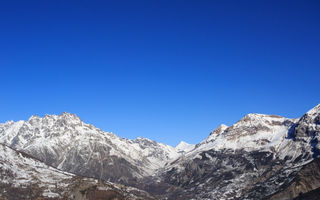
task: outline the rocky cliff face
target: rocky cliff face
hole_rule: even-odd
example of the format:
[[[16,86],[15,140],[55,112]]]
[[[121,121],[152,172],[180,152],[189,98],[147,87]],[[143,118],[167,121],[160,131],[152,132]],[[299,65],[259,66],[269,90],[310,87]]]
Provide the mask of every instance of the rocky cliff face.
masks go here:
[[[82,177],[62,171],[47,165],[32,157],[24,153],[16,151],[4,145],[0,145],[0,198],[12,200],[30,199],[66,199],[89,200],[95,200],[102,196],[106,199],[147,199],[155,199],[146,192],[133,188],[106,182],[99,182],[95,179]]]
[[[294,140],[296,140],[304,143],[308,143],[311,145],[311,149],[313,153],[314,158],[315,158],[319,155],[320,151],[320,145],[318,142],[320,139],[320,109],[320,105],[319,105],[314,108],[301,117],[291,133],[290,136]]]
[[[290,183],[282,185],[279,191],[271,196],[271,197],[268,198],[271,200],[276,200],[280,199],[285,200],[289,200],[303,195],[304,194],[314,190],[318,188],[320,188],[320,159],[318,158],[307,164],[300,170],[296,173],[294,178]]]

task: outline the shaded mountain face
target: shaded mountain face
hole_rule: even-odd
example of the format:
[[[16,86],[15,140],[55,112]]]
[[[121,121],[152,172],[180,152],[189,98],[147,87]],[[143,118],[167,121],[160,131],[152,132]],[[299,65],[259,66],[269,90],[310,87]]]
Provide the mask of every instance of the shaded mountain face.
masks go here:
[[[316,199],[319,199],[320,195],[320,191],[316,192],[316,189],[320,188],[320,159],[318,158],[307,164],[300,170],[298,172],[290,183],[282,185],[279,191],[268,198],[271,200],[283,199],[284,200],[290,200],[296,197],[302,199],[312,199],[312,195],[311,197],[307,197],[307,193],[313,193],[314,195],[318,195]],[[303,198],[301,197],[304,196]]]
[[[0,145],[0,198],[13,200],[30,199],[66,199],[89,200],[95,200],[100,198],[107,199],[153,199],[149,194],[143,191],[133,188],[105,182],[99,182],[95,179],[76,176],[76,175],[61,171],[55,168],[51,167],[24,153],[12,149],[4,145]]]
[[[300,141],[301,142],[308,143],[311,145],[311,149],[313,153],[313,157],[315,158],[319,155],[320,151],[320,145],[318,141],[320,141],[320,134],[319,136],[320,128],[320,103],[319,105],[312,109],[300,118],[299,121],[294,128],[294,130],[290,133],[290,137],[294,140]]]
[[[162,199],[271,199],[282,191],[287,191],[291,194],[290,198],[296,197],[301,192],[306,192],[316,188],[307,184],[303,187],[294,187],[290,185],[298,178],[300,172],[318,156],[320,147],[318,143],[320,131],[320,104],[298,119],[290,119],[273,115],[249,114],[231,126],[221,125],[204,140],[196,145],[190,145],[182,142],[175,148],[143,138],[132,140],[120,138],[112,133],[105,132],[81,121],[77,116],[67,113],[60,115],[47,115],[42,118],[33,115],[28,121],[8,122],[0,125],[0,142],[22,151],[26,152],[39,159],[62,170],[96,178],[100,180],[109,180],[142,188]]]

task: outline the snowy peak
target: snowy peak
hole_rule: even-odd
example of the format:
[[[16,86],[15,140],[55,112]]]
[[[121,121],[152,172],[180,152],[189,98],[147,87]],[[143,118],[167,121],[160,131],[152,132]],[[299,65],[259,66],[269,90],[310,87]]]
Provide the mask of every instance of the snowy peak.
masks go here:
[[[302,116],[300,121],[303,121],[309,123],[320,124],[320,104],[319,104],[307,112],[304,116]]]
[[[245,116],[236,123],[236,124],[240,123],[244,124],[248,124],[253,125],[259,123],[268,123],[272,124],[273,122],[278,123],[276,122],[281,122],[287,118],[276,115],[269,115],[263,114],[251,113]]]
[[[181,141],[175,148],[177,151],[182,152],[180,151],[187,152],[188,152],[194,149],[195,145],[186,143],[187,142]]]
[[[312,151],[315,153],[314,156],[320,155],[320,143],[317,141],[320,141],[320,104],[310,110],[300,118],[300,119],[290,136],[294,138],[295,139],[308,141],[312,146]]]
[[[319,104],[310,110],[300,118],[299,123],[300,125],[304,124],[304,126],[312,127],[312,129],[320,129],[320,127],[317,127],[317,125],[320,125],[320,104]]]
[[[220,150],[224,149],[239,150],[244,150],[248,151],[255,150],[259,150],[269,148],[272,146],[280,144],[284,140],[287,135],[288,131],[296,121],[295,119],[290,119],[274,115],[254,114],[248,114],[240,120],[231,126],[228,127],[224,125],[220,126],[212,132],[208,138],[199,144],[196,145],[195,152],[203,151],[211,149]]]
[[[237,133],[238,135],[239,136],[244,135],[248,135],[248,132],[251,136],[252,135],[260,131],[268,132],[273,130],[275,128],[281,126],[286,126],[290,125],[297,120],[291,119],[275,115],[255,114],[248,114],[237,122],[228,128],[227,133],[228,135]]]
[[[311,115],[319,115],[320,113],[320,104],[319,104],[313,108],[306,113],[306,114]]]
[[[210,133],[210,135],[218,135],[225,131],[225,130],[229,127],[224,124],[222,124],[215,129],[215,130]]]
[[[28,121],[39,120],[40,118],[40,116],[36,115],[32,115],[28,120]]]
[[[81,119],[75,114],[70,113],[66,112],[62,112],[64,113],[60,114],[60,118],[61,117],[67,120],[76,121],[81,121]]]
[[[204,143],[208,143],[213,141],[222,133],[229,127],[224,124],[222,124],[219,126],[214,130],[210,133],[209,137],[204,140],[204,141],[197,145],[198,146]]]
[[[139,142],[143,142],[154,143],[156,142],[147,138],[141,137],[137,137],[134,141]]]
[[[81,120],[77,115],[65,112],[63,112],[63,113],[56,117],[57,116],[52,116],[48,115],[45,117],[43,118],[46,120],[57,120],[61,123],[65,123],[67,125],[79,125],[83,122]]]
[[[42,122],[46,123],[51,122],[53,123],[57,121],[63,121],[67,124],[79,124],[82,122],[80,118],[75,114],[70,113],[66,112],[64,112],[59,115],[49,115],[47,114],[43,116],[45,117],[41,117],[37,115],[33,115],[29,118],[27,122],[33,125],[37,123],[42,123]]]

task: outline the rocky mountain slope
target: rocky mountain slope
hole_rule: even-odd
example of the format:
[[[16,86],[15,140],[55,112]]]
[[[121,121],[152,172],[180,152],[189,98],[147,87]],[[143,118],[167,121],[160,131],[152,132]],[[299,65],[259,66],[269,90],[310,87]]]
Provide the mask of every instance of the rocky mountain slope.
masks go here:
[[[4,145],[0,144],[0,198],[12,200],[31,199],[61,199],[94,200],[101,198],[106,199],[133,199],[155,199],[146,192],[133,188],[105,182],[99,182],[95,179],[82,177],[76,175],[61,171],[55,168],[51,167],[24,153],[16,151]]]
[[[233,125],[229,127],[222,125],[212,132],[208,138],[199,144],[192,150],[179,158],[166,167],[165,171],[162,175],[162,181],[176,187],[169,195],[169,199],[183,199],[187,198],[202,199],[264,199],[280,190],[280,186],[287,185],[292,182],[304,165],[308,164],[317,156],[319,151],[318,139],[320,132],[320,125],[319,121],[320,111],[320,104],[298,119],[289,119],[277,116],[256,114],[249,114]],[[297,190],[293,197],[302,192],[313,189],[315,187],[308,187],[302,191]]]
[[[290,200],[296,197],[302,197],[302,195],[310,192],[315,190],[319,188],[320,190],[320,161],[319,157],[308,164],[304,166],[303,167],[295,176],[293,180],[288,184],[285,184],[281,186],[280,190],[276,193],[269,197],[270,200],[278,200],[276,199]],[[302,199],[307,199],[306,197]]]
[[[20,121],[16,122],[10,121],[0,125],[0,142],[9,146],[15,149],[23,151],[41,160],[50,165],[62,170],[95,178],[133,185],[140,179],[153,174],[171,160],[177,158],[182,152],[170,146],[143,138],[138,138],[135,140],[120,138],[113,133],[105,132],[80,120],[78,116],[68,113],[64,113],[58,116],[56,115],[47,115],[42,118],[33,115],[28,121]]]
[[[105,132],[81,121],[76,115],[65,113],[58,115],[47,115],[42,118],[35,116],[26,121],[0,123],[0,142],[32,155],[41,160],[62,170],[96,178],[100,180],[109,180],[142,188],[155,195],[160,199],[272,199],[278,197],[285,199],[289,197],[293,198],[300,194],[316,189],[317,185],[311,186],[305,183],[300,187],[292,186],[306,167],[314,163],[320,152],[319,138],[320,130],[320,104],[298,119],[291,119],[274,115],[249,114],[231,126],[221,125],[204,140],[196,145],[190,145],[182,142],[175,148],[143,138],[132,140],[121,138],[111,133]],[[309,181],[317,182],[311,179],[303,179]]]

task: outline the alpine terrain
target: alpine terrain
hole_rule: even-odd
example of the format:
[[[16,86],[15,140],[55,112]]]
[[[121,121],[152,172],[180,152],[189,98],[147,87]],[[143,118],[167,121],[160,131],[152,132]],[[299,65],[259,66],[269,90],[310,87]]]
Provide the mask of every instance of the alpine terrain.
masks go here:
[[[0,145],[0,198],[5,199],[19,200],[24,199],[70,199],[85,200],[108,199],[132,199],[154,199],[147,193],[137,189],[107,182],[100,182],[97,180],[90,178],[86,178],[62,171],[47,165],[36,159],[24,153],[12,149],[4,145]]]
[[[136,198],[145,199],[152,199],[151,195],[158,199],[276,199],[311,198],[318,194],[320,189],[320,162],[318,158],[320,151],[320,105],[318,105],[299,118],[291,119],[275,115],[253,114],[247,115],[231,126],[222,125],[210,133],[208,137],[198,144],[194,145],[181,142],[176,148],[144,138],[139,138],[132,140],[119,137],[112,133],[104,131],[82,121],[75,114],[65,113],[58,115],[32,116],[28,121],[10,121],[0,124],[0,141],[1,145],[0,166],[1,184],[0,196],[9,199],[35,199],[35,197],[48,198],[72,199],[89,198],[89,188],[94,188],[94,195],[100,195],[99,199],[109,199],[121,197],[108,197],[109,191],[113,194],[118,194],[124,199]],[[13,196],[11,191],[21,191],[19,196]],[[126,187],[118,184],[130,186]]]

